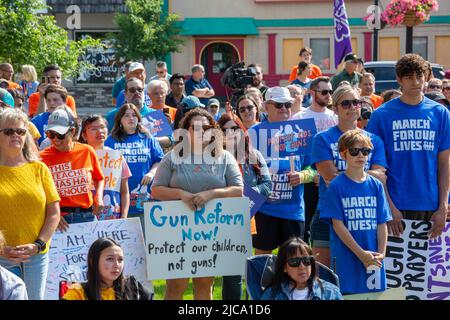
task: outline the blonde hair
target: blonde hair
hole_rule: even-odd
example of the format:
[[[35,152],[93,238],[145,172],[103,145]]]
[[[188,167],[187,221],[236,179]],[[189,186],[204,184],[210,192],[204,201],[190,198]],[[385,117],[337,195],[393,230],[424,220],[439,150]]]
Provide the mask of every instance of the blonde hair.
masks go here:
[[[22,68],[22,75],[24,80],[28,82],[32,82],[37,81],[37,73],[35,67],[32,65],[23,65]]]
[[[341,85],[343,86],[339,86],[334,92],[332,96],[332,105],[335,110],[337,109],[337,107],[342,100],[343,96],[348,93],[355,93],[358,97],[359,99],[360,95],[358,91],[358,90],[350,85]]]
[[[25,138],[25,142],[24,146],[22,150],[23,155],[28,162],[33,162],[39,160],[39,155],[38,150],[32,137],[28,130],[29,126],[28,116],[22,111],[18,109],[7,108],[0,113],[0,127],[4,127],[8,123],[18,123],[22,122],[25,126],[27,128],[27,132]]]
[[[2,230],[0,230],[0,253],[1,255],[3,251],[5,246],[6,246],[6,241],[3,234]]]
[[[350,130],[345,132],[339,139],[338,144],[338,148],[339,152],[342,152],[351,148],[355,147],[355,145],[360,144],[366,147],[373,149],[373,145],[370,139],[367,135],[365,135],[361,129],[353,129],[355,130]]]

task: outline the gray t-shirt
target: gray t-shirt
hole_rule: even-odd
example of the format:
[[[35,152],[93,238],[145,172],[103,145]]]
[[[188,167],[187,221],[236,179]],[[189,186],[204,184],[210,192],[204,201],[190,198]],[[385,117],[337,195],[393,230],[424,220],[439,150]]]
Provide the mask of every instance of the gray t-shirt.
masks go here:
[[[232,186],[243,186],[242,176],[237,163],[235,159],[228,151],[224,150],[222,155],[217,158],[210,164],[201,161],[201,156],[195,157],[191,156],[191,163],[175,163],[172,158],[173,151],[166,154],[159,165],[153,182],[153,186],[163,186],[182,189],[191,193],[196,193],[208,190]]]
[[[28,296],[27,294],[26,287],[22,279],[17,276],[6,269],[0,266],[0,300],[28,300]]]

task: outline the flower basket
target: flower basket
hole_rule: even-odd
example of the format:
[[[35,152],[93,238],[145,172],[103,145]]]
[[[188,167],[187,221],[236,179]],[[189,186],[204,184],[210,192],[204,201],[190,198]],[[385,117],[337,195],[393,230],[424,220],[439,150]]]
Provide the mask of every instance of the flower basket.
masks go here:
[[[382,13],[380,18],[392,27],[403,25],[410,27],[416,26],[429,20],[431,11],[437,11],[439,7],[437,0],[390,0],[390,2]]]
[[[416,16],[415,12],[413,11],[408,11],[405,15],[402,24],[408,27],[413,27],[423,23],[423,20]]]

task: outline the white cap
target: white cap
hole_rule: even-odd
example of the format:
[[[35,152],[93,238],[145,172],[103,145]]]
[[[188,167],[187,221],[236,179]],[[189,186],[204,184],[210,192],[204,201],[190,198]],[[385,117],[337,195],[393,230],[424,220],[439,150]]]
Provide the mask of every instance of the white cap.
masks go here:
[[[132,72],[136,70],[145,70],[145,69],[142,63],[136,62],[132,62],[134,63],[131,63],[129,67],[128,72]]]
[[[70,128],[75,127],[75,120],[71,114],[67,111],[63,109],[58,109],[54,111],[53,111],[49,118],[48,123],[46,130],[47,131],[54,131],[60,134],[64,134],[68,132]]]
[[[289,90],[287,88],[277,86],[279,87],[273,87],[268,89],[265,94],[265,100],[268,101],[272,101],[280,103],[293,102],[295,101],[295,99],[291,97]]]

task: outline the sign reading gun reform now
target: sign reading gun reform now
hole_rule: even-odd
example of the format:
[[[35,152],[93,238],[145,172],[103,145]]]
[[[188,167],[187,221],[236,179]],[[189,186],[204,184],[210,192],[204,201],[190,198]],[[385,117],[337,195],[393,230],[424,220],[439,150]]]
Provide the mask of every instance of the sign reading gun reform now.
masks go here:
[[[167,279],[244,274],[246,258],[252,254],[250,223],[249,202],[248,198],[222,198],[209,201],[204,207],[195,211],[190,210],[182,201],[146,202],[144,206],[145,216],[146,252],[149,279]]]

